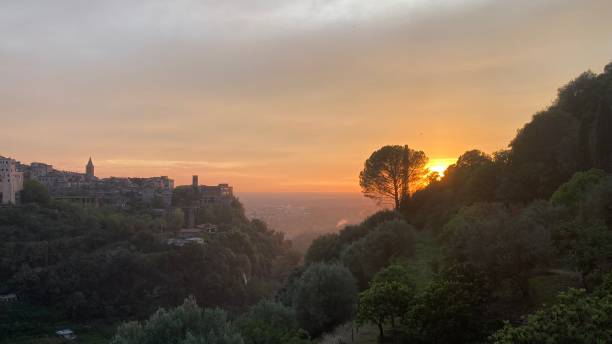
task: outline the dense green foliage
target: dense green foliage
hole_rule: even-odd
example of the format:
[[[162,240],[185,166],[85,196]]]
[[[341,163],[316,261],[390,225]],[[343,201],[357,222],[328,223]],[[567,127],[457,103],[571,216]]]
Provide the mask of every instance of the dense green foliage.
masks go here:
[[[493,321],[487,309],[492,297],[491,290],[491,284],[486,275],[468,265],[456,265],[444,271],[438,278],[433,281],[427,289],[416,297],[415,301],[406,311],[405,322],[407,327],[405,336],[405,340],[412,343],[470,343],[479,342],[486,337]]]
[[[355,280],[347,269],[339,265],[331,265],[319,263],[309,266],[300,279],[295,292],[294,302],[299,324],[312,335],[316,336],[350,319],[353,315],[357,292]]]
[[[371,286],[360,294],[357,308],[356,319],[357,323],[361,325],[369,322],[376,324],[379,330],[379,337],[384,339],[384,331],[383,326],[389,321],[395,329],[395,318],[402,318],[411,305],[415,292],[415,287],[410,275],[408,269],[400,265],[392,265],[378,272],[372,281]]]
[[[594,278],[612,268],[612,233],[610,229],[612,214],[612,176],[602,174],[600,170],[590,170],[590,171],[576,173],[568,182],[564,184],[553,194],[552,203],[560,206],[565,215],[557,221],[557,227],[554,233],[558,254],[564,259],[565,263],[581,273],[584,288],[589,288],[588,278]]]
[[[87,208],[60,202],[54,202],[47,204],[33,203],[19,207],[0,208],[0,293],[17,293],[24,302],[40,307],[51,307],[57,314],[56,321],[63,319],[86,321],[97,319],[143,317],[152,313],[159,307],[176,305],[190,294],[206,307],[222,306],[231,309],[243,309],[263,297],[272,295],[298,260],[281,234],[268,229],[260,220],[249,221],[243,215],[241,206],[236,202],[217,212],[218,208],[210,211],[218,221],[219,233],[206,234],[204,246],[195,244],[179,247],[167,245],[165,239],[175,235],[170,229],[176,227],[182,214],[177,209],[161,216],[151,213],[124,213],[109,209]]]
[[[414,229],[404,221],[400,220],[395,220],[381,223],[376,228],[360,239],[348,246],[343,252],[341,256],[341,260],[346,267],[350,270],[357,280],[362,289],[366,287],[368,283],[377,272],[391,263],[395,259],[401,257],[410,257],[414,252]]]
[[[402,219],[398,212],[390,211],[380,211],[367,218],[359,225],[349,225],[342,229],[337,233],[331,233],[323,235],[314,240],[305,255],[305,260],[307,264],[319,262],[340,262],[342,251],[347,248],[355,242],[366,236],[380,225],[389,221]]]
[[[521,211],[507,209],[504,205],[493,203],[482,203],[461,209],[458,214],[449,221],[444,230],[443,239],[447,258],[454,264],[469,264],[482,270],[499,285],[506,283],[526,296],[528,292],[528,281],[534,269],[540,266],[546,266],[552,253],[551,234],[548,222],[546,205],[536,203]]]
[[[24,182],[23,189],[21,192],[21,202],[25,204],[32,203],[44,204],[48,204],[51,200],[49,193],[45,186],[34,180],[29,180]]]
[[[134,321],[122,325],[118,328],[117,333],[110,344],[243,344],[244,342],[237,330],[228,322],[226,312],[220,309],[200,309],[193,298],[189,298],[180,306],[170,310],[160,309],[143,323]]]
[[[330,233],[319,236],[315,239],[311,244],[304,258],[306,263],[327,262],[331,262],[338,259],[338,253],[341,248],[341,244],[340,239],[338,234],[334,233]]]
[[[612,342],[612,288],[612,284],[608,283],[599,288],[594,294],[588,294],[583,290],[571,289],[559,295],[557,303],[527,316],[521,325],[514,326],[508,323],[491,337],[496,344],[519,344],[542,343],[577,344],[608,343]]]
[[[584,194],[588,192],[603,179],[606,175],[605,171],[598,169],[591,169],[590,171],[578,172],[567,182],[561,185],[553,194],[551,198],[551,203],[556,206],[562,206],[576,209],[584,195]]]
[[[246,344],[298,344],[309,343],[308,337],[307,333],[299,328],[296,315],[295,310],[280,303],[264,300],[253,306],[238,322],[238,327]]]
[[[414,228],[401,219],[397,212],[389,211],[381,211],[364,220],[361,224],[347,226],[338,233],[323,235],[313,242],[306,255],[307,267],[296,271],[288,281],[279,297],[284,303],[295,306],[303,325],[314,336],[331,329],[331,325],[338,325],[342,320],[347,320],[352,315],[355,298],[342,300],[352,308],[345,308],[344,315],[326,325],[314,327],[307,324],[325,319],[329,313],[339,307],[328,308],[320,304],[329,294],[332,299],[338,298],[337,290],[350,290],[347,283],[340,280],[352,280],[356,278],[360,289],[367,289],[369,282],[373,279],[371,288],[361,294],[360,311],[358,318],[360,323],[373,322],[381,325],[391,318],[393,323],[396,317],[401,317],[401,309],[414,294],[414,283],[405,268],[399,265],[383,269],[395,260],[412,256],[414,252]],[[330,279],[326,286],[318,283],[313,286],[313,278],[309,275],[323,267],[343,270],[343,279]],[[300,310],[308,308],[309,317],[300,317]],[[378,307],[377,302],[382,299],[389,300],[385,306]],[[300,291],[308,293],[309,299],[300,298]],[[403,296],[406,302],[402,303],[394,298]],[[322,263],[343,264],[347,269],[338,265],[322,265]],[[328,304],[334,306],[340,299]],[[391,291],[393,295],[385,295]],[[394,315],[390,317],[388,312]]]
[[[160,309],[147,320],[143,322],[131,321],[119,326],[111,344],[234,344],[305,344],[310,342],[306,333],[298,327],[294,311],[280,304],[269,301],[262,301],[255,305],[236,321],[230,321],[227,312],[217,308],[200,308],[193,297],[189,297],[179,306],[170,310]]]

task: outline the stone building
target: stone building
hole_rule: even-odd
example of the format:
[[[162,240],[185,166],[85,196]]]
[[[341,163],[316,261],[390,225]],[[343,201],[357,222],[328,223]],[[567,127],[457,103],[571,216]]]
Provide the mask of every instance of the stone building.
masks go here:
[[[203,185],[199,186],[200,198],[202,204],[225,204],[230,202],[233,198],[233,188],[227,184],[223,183],[216,186],[211,186]]]
[[[17,166],[19,163],[13,159],[0,156],[0,204],[16,204],[19,199],[19,193],[23,188],[23,173],[17,170]]]
[[[197,200],[198,206],[201,206],[209,204],[229,204],[233,199],[233,187],[226,183],[219,184],[215,186],[199,185],[198,180],[198,176],[194,175],[192,178],[192,186],[195,191],[197,195]]]
[[[85,173],[55,170],[52,165],[34,162],[29,165],[20,165],[26,179],[38,181],[46,187],[53,198],[90,205],[104,205],[122,208],[127,207],[130,203],[141,202],[161,208],[171,207],[174,185],[174,181],[166,176],[145,178],[112,177],[99,179],[95,175],[95,168],[91,156],[86,164]]]
[[[190,202],[190,204],[186,204],[181,207],[185,215],[185,220],[186,228],[192,228],[196,226],[196,219],[201,208],[213,205],[229,205],[234,200],[233,189],[230,185],[225,183],[215,186],[199,185],[199,179],[197,175],[192,175],[192,183],[191,187],[193,191],[193,197]]]
[[[27,172],[25,176],[26,178],[35,179],[40,178],[46,176],[54,171],[53,167],[54,166],[43,163],[37,162],[32,162],[29,166],[25,165],[22,167],[27,168]]]

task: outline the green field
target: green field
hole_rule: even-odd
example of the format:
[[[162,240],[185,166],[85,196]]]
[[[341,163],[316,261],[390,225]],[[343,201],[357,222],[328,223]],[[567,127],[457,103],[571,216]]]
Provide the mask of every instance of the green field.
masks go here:
[[[422,230],[424,231],[417,231],[415,237],[415,253],[413,257],[401,262],[414,271],[415,283],[418,291],[422,291],[426,288],[433,278],[434,273],[432,266],[438,263],[442,256],[442,252],[440,247],[436,242],[433,234],[429,231]]]

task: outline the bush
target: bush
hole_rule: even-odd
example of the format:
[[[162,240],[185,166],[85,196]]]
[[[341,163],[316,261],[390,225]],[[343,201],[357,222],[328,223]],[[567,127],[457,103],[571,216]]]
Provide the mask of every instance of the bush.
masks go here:
[[[34,180],[29,180],[24,183],[23,189],[21,192],[21,202],[25,204],[31,203],[35,203],[43,205],[50,203],[51,199],[48,191],[46,187],[40,183]]]
[[[137,322],[129,322],[120,326],[110,344],[244,344],[240,334],[227,322],[227,315],[222,309],[200,309],[193,298],[187,298],[181,306],[168,311],[160,309],[143,323]]]
[[[268,301],[261,301],[250,309],[240,320],[238,326],[246,344],[291,344],[308,343],[307,334],[298,327],[295,311],[279,303]]]
[[[395,258],[402,257],[411,257],[414,253],[414,228],[401,220],[393,220],[378,225],[375,230],[366,235],[365,237],[355,242],[345,249],[341,256],[342,261],[349,269],[357,279],[361,289],[365,289],[374,275],[383,268],[389,265]]]
[[[483,203],[464,208],[445,226],[443,237],[444,246],[448,260],[453,264],[462,264],[467,263],[484,271],[500,285],[506,282],[512,287],[512,291],[519,291],[524,296],[528,296],[528,280],[535,268],[546,264],[552,252],[551,231],[548,224],[542,221],[542,214],[547,209],[541,209],[541,204],[537,203],[520,213],[514,213],[503,205],[495,203]]]
[[[334,233],[328,233],[320,236],[313,241],[305,255],[305,260],[306,264],[321,262],[332,262],[339,259],[339,254],[341,247],[341,243],[338,234]]]
[[[508,323],[491,337],[495,344],[529,344],[533,343],[568,344],[612,343],[612,291],[609,276],[608,281],[596,292],[590,295],[583,290],[572,289],[559,295],[557,304],[538,311],[526,317],[523,324],[514,326]]]
[[[487,306],[490,302],[491,294],[490,284],[485,275],[469,266],[452,266],[444,271],[438,279],[434,280],[424,292],[417,296],[411,308],[407,310],[405,320],[408,330],[406,341],[413,343],[446,343],[450,344],[479,343],[489,334],[488,330],[492,327],[490,316],[487,312]]]
[[[384,339],[383,327],[389,320],[391,323],[394,330],[395,328],[395,319],[404,315],[409,307],[414,297],[415,291],[415,285],[410,276],[408,269],[400,265],[392,265],[376,274],[372,281],[370,288],[360,294],[357,310],[357,323],[361,325],[368,323],[376,324],[379,330],[379,338]]]
[[[350,319],[353,314],[357,290],[355,280],[348,269],[339,265],[332,265],[317,263],[310,266],[304,273],[299,280],[295,298],[295,304],[298,323],[313,336],[317,336]]]
[[[583,198],[585,193],[589,191],[605,177],[605,171],[597,169],[592,169],[588,171],[580,172],[575,173],[570,180],[559,187],[553,194],[551,198],[551,204],[558,206],[565,206],[571,208],[576,208],[581,199]]]

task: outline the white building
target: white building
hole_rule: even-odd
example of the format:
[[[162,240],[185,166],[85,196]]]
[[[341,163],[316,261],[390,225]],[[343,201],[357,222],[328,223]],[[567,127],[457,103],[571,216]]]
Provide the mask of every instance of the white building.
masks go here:
[[[16,170],[17,162],[13,159],[0,156],[0,204],[16,204],[17,195],[23,188],[23,173]]]

